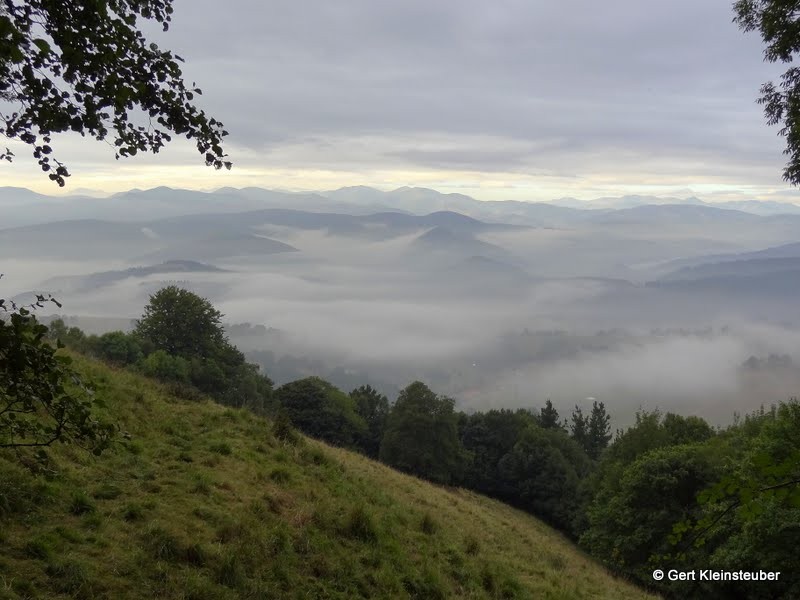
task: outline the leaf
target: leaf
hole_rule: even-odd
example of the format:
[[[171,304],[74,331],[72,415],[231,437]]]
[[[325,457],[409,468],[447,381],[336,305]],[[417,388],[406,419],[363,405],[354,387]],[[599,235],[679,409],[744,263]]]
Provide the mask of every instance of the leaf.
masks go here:
[[[48,54],[51,52],[51,48],[49,44],[46,40],[40,39],[36,39],[32,41],[43,54]]]

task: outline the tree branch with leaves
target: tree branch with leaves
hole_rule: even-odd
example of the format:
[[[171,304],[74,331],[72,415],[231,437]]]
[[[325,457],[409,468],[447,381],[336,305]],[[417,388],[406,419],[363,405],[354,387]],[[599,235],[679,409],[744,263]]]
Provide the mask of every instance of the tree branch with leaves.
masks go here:
[[[203,92],[194,84],[186,85],[180,66],[184,58],[148,42],[137,27],[141,19],[155,21],[168,31],[173,11],[172,0],[98,0],[91,2],[80,0],[0,0],[0,135],[31,145],[35,159],[50,179],[63,186],[69,173],[65,165],[53,156],[52,134],[72,131],[112,144],[117,159],[146,151],[156,153],[177,134],[193,139],[206,164],[217,169],[231,167],[222,148],[222,140],[227,134],[221,123],[196,107],[193,100]],[[0,152],[0,160],[12,161],[13,153],[8,149]]]
[[[0,449],[34,449],[38,460],[46,459],[46,448],[59,442],[76,444],[98,454],[108,447],[117,431],[112,424],[103,422],[96,417],[96,410],[102,403],[71,365],[71,358],[57,353],[58,348],[46,340],[48,328],[37,321],[31,310],[0,299]],[[40,307],[47,298],[39,297],[32,307]]]

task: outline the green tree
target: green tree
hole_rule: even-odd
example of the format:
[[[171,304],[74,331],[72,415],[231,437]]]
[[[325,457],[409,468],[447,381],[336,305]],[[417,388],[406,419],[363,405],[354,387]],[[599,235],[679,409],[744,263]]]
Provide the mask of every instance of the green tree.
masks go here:
[[[779,0],[737,0],[734,4],[735,15],[734,20],[744,32],[758,31],[766,45],[764,54],[765,60],[771,63],[792,63],[800,51],[800,30],[797,4],[793,1]],[[778,134],[786,138],[786,148],[784,152],[789,158],[783,174],[785,180],[794,185],[800,184],[800,67],[793,66],[787,69],[783,74],[779,86],[772,82],[765,83],[761,88],[758,102],[762,105],[769,124],[782,126]]]
[[[416,381],[401,391],[389,414],[380,450],[380,460],[396,468],[439,483],[449,483],[458,477],[462,464],[462,450],[458,435],[453,400],[445,396],[440,396],[431,391],[424,383]]]
[[[571,416],[570,431],[571,438],[583,448],[586,448],[588,444],[589,434],[589,422],[588,417],[584,416],[582,409],[577,404]]]
[[[523,431],[511,451],[498,462],[498,474],[509,494],[508,501],[531,512],[564,530],[571,531],[573,522],[576,518],[579,505],[579,482],[588,470],[589,461],[582,449],[560,429],[546,429],[532,424]]]
[[[180,382],[188,382],[190,370],[188,361],[180,356],[173,356],[162,350],[157,350],[149,355],[141,361],[140,366],[141,371],[146,375],[154,378]]]
[[[341,446],[351,446],[366,433],[367,427],[363,419],[357,415],[354,401],[340,390],[328,382],[318,377],[310,377],[287,383],[275,390],[275,398],[294,426],[310,436]]]
[[[189,86],[184,82],[180,65],[182,58],[147,41],[137,27],[141,19],[152,20],[168,30],[173,10],[171,0],[59,0],[0,0],[0,98],[15,107],[10,113],[0,115],[0,135],[32,145],[34,158],[52,180],[63,186],[69,173],[65,165],[52,157],[52,134],[71,131],[100,140],[112,139],[117,158],[134,155],[140,151],[158,152],[176,134],[194,140],[207,165],[230,168],[220,144],[227,134],[221,123],[209,117],[192,102],[202,91],[193,84]],[[0,157],[10,161],[14,154],[7,149]]]
[[[181,356],[185,358],[198,357],[215,357],[227,350],[228,343],[221,322],[222,314],[207,300],[187,290],[172,285],[163,288],[151,296],[142,317],[137,323],[135,329],[136,335],[151,344],[155,350],[162,350],[171,355]]]
[[[492,410],[485,413],[476,413],[464,416],[459,426],[459,434],[465,455],[465,463],[462,484],[466,487],[509,502],[513,501],[516,487],[506,479],[500,477],[498,467],[502,458],[512,451],[522,432],[528,427],[536,424],[536,417],[528,411]]]
[[[690,416],[686,417],[672,413],[668,413],[663,417],[662,426],[666,433],[671,444],[683,444],[699,442],[703,442],[711,438],[714,434],[713,428],[702,418],[695,416]]]
[[[716,472],[713,462],[701,447],[694,444],[659,448],[646,453],[623,468],[619,476],[607,480],[592,502],[587,514],[589,526],[581,538],[581,543],[610,566],[624,571],[638,578],[641,582],[652,583],[651,571],[656,565],[648,565],[649,558],[654,555],[671,553],[672,547],[669,541],[675,523],[694,514],[697,509],[695,498],[698,492],[714,480]]]
[[[798,536],[800,519],[800,403],[793,399],[766,412],[762,410],[749,416],[744,423],[736,424],[711,440],[724,442],[725,469],[720,478],[697,495],[697,502],[704,512],[695,519],[689,518],[676,525],[673,541],[678,554],[698,546],[710,549],[711,562],[720,565],[727,561],[777,570],[789,570],[799,564],[793,544],[786,545],[786,540]],[[784,582],[773,590],[778,597],[795,597],[800,589],[798,582]],[[757,589],[752,589],[747,597],[760,597]]]
[[[119,331],[105,333],[97,339],[97,348],[98,356],[104,360],[123,365],[133,364],[142,359],[143,355],[141,345],[135,336]]]
[[[354,401],[357,414],[365,421],[367,428],[365,435],[360,444],[363,451],[372,458],[377,458],[389,411],[389,403],[387,397],[368,385],[364,385],[350,391],[350,398]]]
[[[90,388],[72,368],[70,358],[57,353],[57,348],[46,340],[47,327],[41,324],[29,310],[10,308],[4,300],[0,300],[0,311],[6,312],[0,321],[0,448],[38,448],[37,458],[46,458],[45,448],[55,443],[75,443],[98,454],[107,448],[114,436],[115,427],[98,419],[96,415],[100,403]]]
[[[179,381],[186,381],[224,404],[239,407],[248,407],[259,412],[266,410],[271,398],[272,382],[258,372],[258,367],[247,363],[243,354],[228,341],[221,323],[222,314],[206,299],[176,286],[168,286],[152,295],[141,320],[137,322],[134,333],[144,346],[156,350],[141,362],[144,371],[153,375]]]
[[[560,417],[558,412],[554,407],[550,399],[547,399],[545,406],[540,409],[539,421],[542,428],[561,428]]]
[[[585,447],[586,452],[591,458],[595,459],[599,458],[601,452],[607,447],[611,437],[610,417],[606,412],[604,404],[605,403],[594,401],[591,412],[588,419],[587,430],[587,443]]]

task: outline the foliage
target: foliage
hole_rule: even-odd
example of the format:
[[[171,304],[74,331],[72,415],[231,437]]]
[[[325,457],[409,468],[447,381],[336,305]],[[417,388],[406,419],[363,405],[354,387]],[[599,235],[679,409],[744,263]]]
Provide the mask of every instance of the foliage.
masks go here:
[[[466,487],[494,497],[509,501],[513,491],[506,487],[507,481],[501,480],[498,474],[498,464],[503,457],[512,451],[523,430],[536,423],[534,416],[526,411],[492,410],[485,413],[475,413],[463,416],[459,423],[459,437],[464,450],[465,458],[463,476],[460,483]]]
[[[582,447],[586,448],[589,442],[588,419],[583,413],[581,406],[576,405],[574,410],[571,416],[570,431],[571,438]]]
[[[581,542],[593,555],[644,584],[653,585],[652,569],[669,565],[686,570],[698,568],[779,571],[789,573],[800,566],[793,543],[800,531],[800,403],[793,399],[767,411],[762,409],[717,432],[700,418],[654,412],[638,414],[636,425],[618,434],[612,445],[602,454],[596,472],[587,479],[590,498],[583,509],[586,515]],[[800,588],[795,578],[783,577],[767,586],[757,583],[684,582],[659,584],[663,592],[675,597],[747,598],[796,598]]]
[[[459,477],[463,458],[461,445],[459,441],[454,410],[454,402],[451,398],[437,395],[421,382],[416,381],[404,389],[391,409],[387,421],[385,433],[380,448],[380,460],[399,469],[436,482],[449,483]]]
[[[783,0],[737,0],[734,4],[735,15],[734,20],[744,32],[758,31],[766,45],[764,55],[766,62],[792,63],[800,50],[800,31],[796,3]],[[800,184],[800,67],[793,66],[787,69],[783,74],[779,86],[772,82],[765,83],[761,88],[758,102],[762,105],[769,125],[782,125],[778,134],[786,138],[786,148],[784,152],[789,158],[783,174],[785,180],[794,185]]]
[[[539,422],[542,428],[559,428],[562,426],[560,420],[559,413],[554,407],[550,399],[547,399],[545,406],[540,409]]]
[[[33,146],[33,156],[49,178],[62,186],[69,175],[67,168],[52,156],[52,134],[72,131],[101,140],[112,139],[117,158],[134,155],[141,151],[157,152],[171,139],[170,132],[194,140],[207,165],[230,168],[220,145],[227,134],[220,123],[192,104],[195,96],[203,92],[193,83],[190,87],[184,82],[180,65],[182,58],[147,41],[137,27],[142,19],[153,20],[168,30],[173,10],[171,0],[99,0],[89,3],[76,0],[63,0],[57,3],[40,0],[3,0],[0,4],[0,98],[17,106],[13,113],[0,115],[0,134]],[[7,150],[0,157],[10,161],[13,154]]]
[[[762,410],[747,417],[744,424],[732,427],[727,433],[727,455],[729,459],[721,476],[697,495],[696,503],[702,512],[675,523],[670,538],[673,554],[683,561],[701,548],[715,565],[742,564],[751,569],[757,568],[790,572],[800,564],[794,552],[788,551],[800,530],[800,405],[795,399],[781,404],[769,411]],[[800,584],[785,579],[780,585],[772,585],[770,592],[776,596],[795,597],[800,590]],[[748,586],[748,597],[759,597],[757,586]]]
[[[514,446],[498,463],[498,476],[503,485],[508,500],[567,531],[571,531],[578,507],[578,487],[580,478],[588,469],[588,460],[579,447],[559,430],[545,429],[532,424],[522,432]]]
[[[190,383],[224,404],[248,408],[260,412],[269,409],[273,382],[260,374],[257,367],[246,362],[243,354],[228,341],[221,323],[222,315],[208,300],[178,286],[168,286],[152,295],[142,317],[137,323],[133,336],[143,348],[154,350],[138,362],[139,368],[149,375],[169,380]]]
[[[366,435],[368,429],[364,419],[357,414],[354,400],[329,383],[317,377],[311,377],[288,383],[275,390],[275,399],[286,413],[294,426],[309,435],[339,446],[352,447]]]
[[[589,527],[580,540],[595,556],[601,557],[609,564],[647,581],[652,570],[646,559],[656,554],[665,554],[669,549],[668,537],[672,530],[673,524],[691,515],[695,495],[714,479],[715,469],[712,462],[698,446],[684,445],[659,448],[648,452],[622,468],[612,481],[605,481],[588,510]]]
[[[102,334],[97,340],[96,345],[96,353],[98,357],[109,362],[124,365],[134,364],[143,358],[142,346],[136,337],[125,333],[121,331],[114,331]]]
[[[587,435],[586,444],[584,448],[588,455],[593,459],[598,459],[602,451],[607,447],[611,437],[610,417],[607,413],[603,402],[594,401],[587,425]]]
[[[359,443],[360,447],[365,454],[373,458],[378,458],[381,440],[383,436],[389,411],[389,403],[387,397],[368,385],[363,385],[350,392],[350,398],[354,401],[357,414],[365,421],[367,429]]]
[[[157,350],[140,361],[139,368],[143,374],[158,379],[170,381],[185,382],[189,382],[189,362],[185,359],[179,356],[173,356],[162,350]]]
[[[207,300],[189,291],[176,286],[171,285],[161,289],[151,296],[141,319],[137,321],[135,332],[137,336],[151,343],[155,350],[162,350],[171,355],[181,356],[185,358],[198,357],[213,357],[226,349],[227,341],[221,322],[222,314]]]
[[[113,426],[97,419],[96,410],[101,404],[90,388],[72,368],[70,358],[57,353],[57,349],[46,340],[47,327],[39,323],[36,318],[28,309],[20,308],[7,314],[0,321],[0,448],[38,448],[37,458],[46,459],[45,448],[57,442],[79,444],[99,454],[110,444],[115,431]]]

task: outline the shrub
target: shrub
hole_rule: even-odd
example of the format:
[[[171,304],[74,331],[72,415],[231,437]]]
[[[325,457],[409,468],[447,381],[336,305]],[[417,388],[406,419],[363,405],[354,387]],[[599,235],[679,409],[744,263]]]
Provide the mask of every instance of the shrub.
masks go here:
[[[184,382],[185,383],[189,381],[189,363],[184,359],[178,356],[173,356],[162,350],[157,350],[139,362],[139,368],[147,376],[170,381]]]
[[[114,363],[125,365],[132,364],[142,359],[143,355],[139,341],[133,334],[127,334],[121,331],[116,331],[103,334],[97,340],[95,346],[96,352],[99,358]]]
[[[65,443],[76,442],[98,454],[108,447],[115,432],[113,425],[95,419],[95,410],[101,402],[93,396],[89,387],[72,367],[70,358],[56,353],[57,348],[45,339],[49,329],[38,322],[29,310],[21,308],[7,315],[6,300],[0,299],[0,311],[5,315],[0,321],[0,448],[30,448],[36,450],[35,458],[45,462],[47,458],[46,448],[57,442]]]

